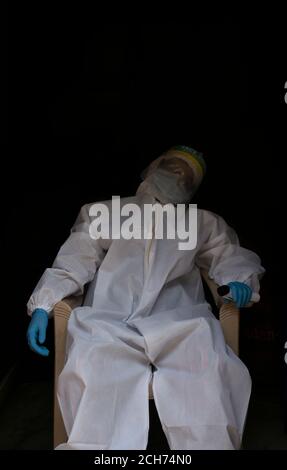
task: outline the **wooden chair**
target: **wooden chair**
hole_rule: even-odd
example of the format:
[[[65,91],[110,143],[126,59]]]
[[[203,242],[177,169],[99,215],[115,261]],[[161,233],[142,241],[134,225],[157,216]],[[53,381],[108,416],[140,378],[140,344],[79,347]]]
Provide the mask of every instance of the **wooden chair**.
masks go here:
[[[67,441],[67,436],[58,402],[56,393],[57,387],[58,377],[64,366],[65,356],[66,337],[67,325],[70,315],[73,309],[81,305],[83,300],[81,295],[76,297],[69,297],[64,299],[55,305],[54,310],[55,351],[54,395],[54,448],[59,444]],[[238,356],[239,350],[239,319],[240,313],[238,308],[232,303],[224,304],[217,293],[217,286],[213,281],[209,279],[207,272],[201,270],[201,275],[209,288],[213,297],[215,303],[219,308],[219,318],[226,342]],[[152,391],[150,387],[150,398],[152,398]]]

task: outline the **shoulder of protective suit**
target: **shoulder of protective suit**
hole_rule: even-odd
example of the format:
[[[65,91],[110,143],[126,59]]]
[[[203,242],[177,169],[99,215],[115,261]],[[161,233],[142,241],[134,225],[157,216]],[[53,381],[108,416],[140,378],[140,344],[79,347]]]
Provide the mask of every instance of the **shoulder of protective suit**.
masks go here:
[[[238,243],[238,239],[236,231],[234,227],[221,216],[211,211],[199,209],[198,212],[198,223],[200,227],[203,232],[219,236],[223,235],[226,236],[235,243]]]
[[[83,214],[85,214],[89,215],[90,209],[94,206],[98,204],[100,205],[104,205],[108,207],[110,207],[112,202],[112,200],[98,200],[100,201],[96,201],[84,204],[80,209],[79,214],[85,215]]]
[[[218,230],[225,229],[229,228],[229,225],[224,218],[220,215],[216,213],[209,210],[202,209],[198,209],[198,222],[203,226],[211,228],[217,228]]]
[[[99,209],[101,209],[104,205],[109,210],[113,210],[111,209],[117,210],[126,204],[137,203],[138,201],[137,197],[136,196],[132,196],[130,197],[114,197],[111,199],[95,201],[90,203],[87,203],[82,206],[80,210],[80,214],[85,215],[89,215],[90,213],[91,208],[97,205],[99,205]]]
[[[203,220],[210,220],[223,219],[220,215],[214,212],[209,210],[203,209],[198,208],[198,210],[197,208],[199,218],[200,218]]]

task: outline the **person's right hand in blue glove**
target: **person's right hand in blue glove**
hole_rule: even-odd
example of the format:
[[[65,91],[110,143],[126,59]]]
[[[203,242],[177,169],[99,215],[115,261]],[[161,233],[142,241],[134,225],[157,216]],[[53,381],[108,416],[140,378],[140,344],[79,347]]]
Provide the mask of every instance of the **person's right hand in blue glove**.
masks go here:
[[[31,319],[27,332],[27,339],[30,349],[39,354],[43,356],[49,356],[49,350],[45,347],[38,344],[38,342],[42,344],[46,338],[46,332],[48,324],[48,313],[43,309],[38,308],[33,311]]]

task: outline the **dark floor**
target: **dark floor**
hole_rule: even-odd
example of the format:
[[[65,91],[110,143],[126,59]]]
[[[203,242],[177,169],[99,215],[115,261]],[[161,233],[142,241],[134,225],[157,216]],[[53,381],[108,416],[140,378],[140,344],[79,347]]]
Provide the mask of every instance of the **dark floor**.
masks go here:
[[[36,381],[32,373],[30,378],[23,367],[16,385],[2,406],[0,412],[1,416],[0,425],[0,450],[52,449],[52,416],[53,386],[51,381],[45,379],[45,370]],[[268,450],[279,449],[287,449],[287,435],[284,431],[282,401],[276,387],[255,387],[250,404],[243,444],[243,449],[264,449]],[[153,401],[150,402],[150,432],[148,449],[161,450],[167,450],[168,446],[157,416]]]

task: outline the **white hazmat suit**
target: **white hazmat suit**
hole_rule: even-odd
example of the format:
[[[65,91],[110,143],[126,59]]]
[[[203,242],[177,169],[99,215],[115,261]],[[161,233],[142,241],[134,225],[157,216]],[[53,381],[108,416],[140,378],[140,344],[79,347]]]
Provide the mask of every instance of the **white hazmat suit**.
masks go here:
[[[85,284],[90,283],[84,305],[72,312],[68,325],[66,364],[59,378],[58,397],[69,441],[60,445],[56,449],[146,449],[149,427],[148,388],[151,380],[155,403],[161,423],[171,449],[236,449],[240,448],[252,383],[247,368],[225,343],[220,324],[206,301],[199,269],[204,268],[219,286],[232,281],[240,281],[249,285],[255,293],[259,291],[259,279],[264,271],[256,254],[240,246],[235,232],[217,214],[204,210],[197,210],[197,247],[192,250],[178,250],[178,239],[98,239],[92,239],[89,234],[91,219],[89,213],[90,205],[85,205],[81,210],[70,236],[61,248],[51,268],[45,271],[28,303],[30,314],[36,308],[42,308],[50,312],[58,301],[72,294],[81,294]],[[122,204],[133,202],[141,206],[145,203],[155,203],[155,198],[141,190],[135,197],[121,200]],[[151,363],[155,369],[152,374]]]

